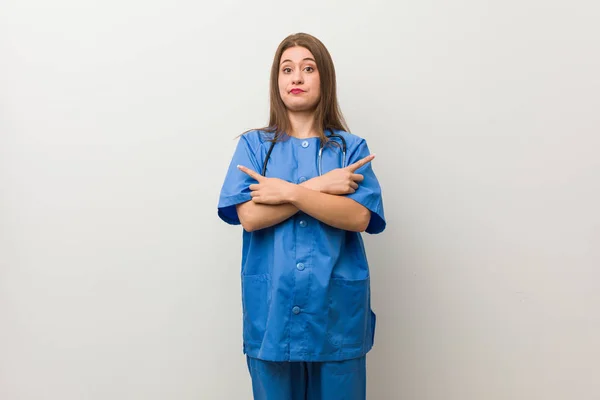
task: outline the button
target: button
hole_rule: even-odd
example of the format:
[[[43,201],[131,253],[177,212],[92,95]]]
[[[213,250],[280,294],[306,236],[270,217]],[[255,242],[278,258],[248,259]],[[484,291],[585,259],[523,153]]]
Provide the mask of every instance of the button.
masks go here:
[[[304,227],[303,228],[307,226],[307,222],[305,220],[301,220],[299,223],[300,227]]]
[[[309,142],[305,140],[305,141],[302,142],[302,146],[303,148],[307,148],[309,146]]]
[[[303,176],[299,178],[299,182],[302,183],[306,181],[307,180],[306,177]]]
[[[292,309],[292,312],[297,315],[298,314],[299,314],[301,310],[300,311],[300,307],[296,306],[295,305]]]
[[[302,263],[298,263],[296,266],[296,268],[300,271],[304,270],[305,269],[305,265]]]

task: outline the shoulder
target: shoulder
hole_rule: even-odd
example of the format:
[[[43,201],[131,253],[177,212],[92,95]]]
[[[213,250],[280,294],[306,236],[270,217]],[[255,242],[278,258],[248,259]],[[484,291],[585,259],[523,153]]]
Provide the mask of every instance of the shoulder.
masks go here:
[[[338,135],[342,137],[343,137],[346,142],[346,145],[348,149],[353,149],[360,146],[364,144],[366,144],[366,140],[362,137],[356,134],[348,132],[343,130],[333,129],[333,132]]]
[[[273,134],[262,130],[255,129],[244,132],[240,136],[240,141],[244,141],[253,151],[256,151],[262,146],[266,143],[269,143],[273,136]]]

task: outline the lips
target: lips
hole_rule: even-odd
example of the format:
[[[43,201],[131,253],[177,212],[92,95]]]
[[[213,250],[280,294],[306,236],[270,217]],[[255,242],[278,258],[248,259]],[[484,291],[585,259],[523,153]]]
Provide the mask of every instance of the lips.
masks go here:
[[[293,94],[299,94],[304,92],[304,90],[300,89],[292,89],[290,92]]]

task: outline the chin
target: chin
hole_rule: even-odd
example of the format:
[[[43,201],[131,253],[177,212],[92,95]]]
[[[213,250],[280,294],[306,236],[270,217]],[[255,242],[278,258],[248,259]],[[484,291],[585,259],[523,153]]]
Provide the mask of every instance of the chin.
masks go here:
[[[318,102],[316,103],[309,103],[311,104],[303,103],[300,104],[296,103],[284,103],[287,109],[291,111],[298,112],[314,111],[316,109]]]

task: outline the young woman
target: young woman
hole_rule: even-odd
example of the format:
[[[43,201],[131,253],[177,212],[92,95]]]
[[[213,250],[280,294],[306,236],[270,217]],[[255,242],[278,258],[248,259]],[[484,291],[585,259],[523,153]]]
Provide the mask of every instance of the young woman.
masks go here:
[[[386,227],[380,186],[370,164],[373,158],[364,139],[349,133],[337,104],[335,71],[331,56],[323,44],[311,35],[300,33],[287,37],[278,47],[272,65],[270,84],[270,120],[267,127],[242,134],[222,187],[218,208],[220,218],[230,224],[242,224],[244,229],[242,255],[243,350],[246,355],[255,399],[284,400],[315,400],[366,399],[366,354],[373,346],[376,318],[370,307],[369,268],[360,232],[381,233]]]

